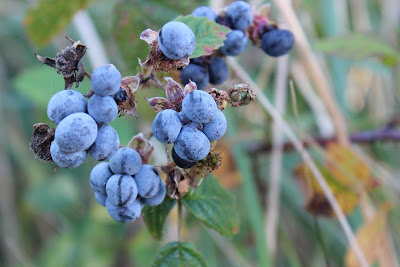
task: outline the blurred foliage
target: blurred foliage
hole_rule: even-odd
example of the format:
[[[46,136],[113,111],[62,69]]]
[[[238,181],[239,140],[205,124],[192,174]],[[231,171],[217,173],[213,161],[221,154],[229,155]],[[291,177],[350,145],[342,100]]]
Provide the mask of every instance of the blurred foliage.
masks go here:
[[[138,37],[147,27],[157,31],[165,23],[187,13],[208,1],[123,0],[115,1],[18,1],[5,0],[0,3],[0,140],[0,167],[2,184],[0,188],[0,228],[1,235],[0,266],[148,266],[154,259],[158,249],[177,238],[176,207],[165,220],[161,242],[153,240],[153,236],[161,238],[160,224],[151,233],[144,227],[153,209],[145,212],[145,217],[127,225],[115,222],[108,215],[105,209],[97,204],[88,182],[89,173],[96,161],[88,160],[76,170],[54,170],[55,165],[38,162],[28,148],[33,123],[49,122],[46,113],[47,102],[52,95],[63,88],[63,79],[52,69],[37,62],[34,53],[50,57],[69,44],[64,35],[81,40],[71,22],[74,11],[86,7],[98,31],[109,58],[126,75],[135,75],[139,58],[145,60],[149,46]],[[351,4],[342,13],[338,1],[308,1],[292,1],[312,46],[327,63],[325,67],[351,131],[375,129],[384,125],[398,112],[400,87],[399,50],[400,30],[396,22],[388,23],[387,7],[400,8],[396,1],[361,0],[357,2],[362,8],[356,10]],[[234,207],[226,214],[222,211],[211,219],[237,212],[240,222],[235,221],[229,229],[237,231],[230,240],[207,228],[197,219],[203,211],[193,214],[190,209],[184,209],[185,221],[182,238],[197,245],[188,249],[202,255],[210,266],[266,266],[271,258],[266,249],[265,228],[265,215],[271,159],[270,153],[249,154],[246,149],[271,140],[271,118],[256,103],[243,108],[225,110],[229,123],[229,133],[219,143],[225,154],[221,169],[227,168],[226,172],[214,175],[228,192],[224,200]],[[323,266],[327,260],[331,266],[352,266],[354,260],[342,229],[335,219],[315,217],[304,208],[304,196],[294,178],[293,171],[302,161],[297,153],[289,151],[283,154],[277,255],[273,266]],[[370,160],[367,164],[372,176],[382,182],[380,187],[368,192],[367,200],[378,213],[367,221],[363,207],[357,206],[348,211],[348,219],[368,257],[382,266],[386,264],[378,253],[393,252],[399,259],[400,243],[400,217],[399,144],[382,142],[359,146]],[[149,88],[138,92],[138,118],[124,116],[112,122],[124,146],[138,132],[149,133],[155,113],[143,98],[165,95],[159,89]],[[290,99],[285,118],[307,135],[319,136],[319,126],[309,100],[299,90],[307,85],[309,77],[300,77],[290,68],[290,76],[296,92],[297,116]],[[265,76],[269,77],[261,86],[271,100],[275,94],[276,60],[265,56],[257,49],[250,46],[238,59],[255,81]],[[156,146],[150,163],[160,165],[166,162],[163,146]],[[207,182],[212,183],[212,192],[220,190],[211,178],[195,191],[194,196],[207,189]],[[345,171],[357,176],[365,167],[344,167]],[[229,81],[217,89],[228,89],[233,82],[239,82],[231,72]],[[303,64],[295,49],[291,54],[290,63]],[[78,89],[82,94],[90,88],[86,78]],[[323,159],[325,154],[311,149],[316,159]],[[370,27],[359,28],[361,16]],[[279,17],[272,3],[272,19]],[[93,69],[89,61],[85,59],[85,68]],[[179,247],[173,244],[171,252],[176,253]],[[173,71],[170,76],[177,78],[179,74]],[[384,205],[391,202],[390,211]],[[352,162],[347,158],[338,161]],[[377,240],[384,240],[382,247]]]

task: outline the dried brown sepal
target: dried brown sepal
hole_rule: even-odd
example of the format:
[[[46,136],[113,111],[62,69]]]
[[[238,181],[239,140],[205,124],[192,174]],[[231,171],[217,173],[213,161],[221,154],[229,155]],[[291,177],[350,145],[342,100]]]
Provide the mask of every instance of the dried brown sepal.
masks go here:
[[[180,60],[172,60],[168,58],[163,54],[159,48],[158,41],[158,33],[149,29],[143,31],[140,38],[145,41],[150,45],[150,50],[145,62],[141,63],[141,66],[145,68],[153,67],[157,71],[167,72],[173,70],[187,66],[190,62],[189,58],[184,59]]]
[[[195,82],[190,81],[189,83],[185,85],[184,90],[184,96],[185,96],[191,92],[197,89],[197,86]]]
[[[73,83],[76,83],[76,87],[78,87],[80,82],[82,81],[85,75],[85,70],[83,65],[81,61],[86,52],[86,46],[79,41],[74,41],[70,38],[66,37],[72,43],[72,47],[66,46],[61,52],[57,53],[56,58],[45,57],[35,54],[37,58],[40,62],[56,69],[59,74],[63,75],[65,82],[65,89],[69,89],[73,87]]]
[[[136,96],[136,92],[140,84],[140,80],[139,75],[134,75],[136,76],[131,76],[123,77],[121,81],[121,87],[126,93],[128,97],[128,98],[125,102],[119,103],[118,107],[120,116],[127,114],[137,117],[136,113],[137,105]]]
[[[190,180],[189,180],[183,176],[180,170],[176,168],[175,164],[171,164],[169,165],[160,167],[161,171],[162,171],[167,174],[166,182],[166,186],[168,194],[171,198],[178,199],[180,199],[183,195],[189,191],[190,187]]]
[[[222,162],[222,158],[221,153],[214,151],[211,150],[209,154],[208,154],[206,158],[200,161],[193,167],[189,169],[185,169],[181,172],[185,178],[190,180],[190,185],[192,188],[196,188],[199,184],[199,183],[203,178],[207,177],[209,173],[215,170],[220,166]]]
[[[166,95],[171,105],[171,106],[176,107],[177,105],[180,106],[184,97],[184,91],[181,85],[175,81],[170,77],[167,77],[163,78],[167,81],[166,90]],[[176,108],[179,109],[180,111],[180,108]]]
[[[208,88],[208,93],[213,97],[216,103],[218,108],[222,111],[224,110],[229,102],[231,102],[231,100],[229,97],[227,92],[222,90],[219,90],[215,88],[210,88],[209,90]]]
[[[50,154],[50,147],[51,143],[54,139],[55,129],[48,126],[47,124],[43,123],[38,123],[33,125],[33,129],[34,129],[31,139],[30,146],[30,150],[34,153],[35,157],[42,161],[49,162],[53,162],[52,158]]]
[[[148,99],[147,97],[146,99],[153,110],[157,112],[157,113],[163,110],[172,108],[171,104],[170,103],[167,99],[160,97],[155,97]]]
[[[261,38],[264,33],[273,28],[277,28],[276,24],[270,20],[270,4],[265,4],[255,11],[253,11],[253,23],[248,27],[247,31],[249,38],[253,43],[254,46],[261,47]]]
[[[232,88],[228,91],[228,95],[231,101],[230,103],[231,107],[238,107],[247,105],[253,101],[255,101],[256,93],[251,90],[247,84],[234,84],[234,87]]]
[[[142,162],[143,164],[147,164],[152,153],[154,149],[154,147],[152,143],[146,139],[142,133],[139,133],[139,134],[133,137],[128,144],[128,147],[133,149],[137,151],[141,157],[142,158]]]

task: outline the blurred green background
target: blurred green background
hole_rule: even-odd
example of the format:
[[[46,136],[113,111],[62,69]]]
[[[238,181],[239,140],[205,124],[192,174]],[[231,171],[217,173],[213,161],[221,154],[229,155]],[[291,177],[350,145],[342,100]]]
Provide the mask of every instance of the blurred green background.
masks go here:
[[[177,218],[175,209],[166,222],[164,239],[160,242],[153,241],[141,218],[130,224],[121,224],[111,219],[104,208],[97,204],[89,185],[89,174],[96,162],[88,158],[84,164],[73,170],[59,169],[55,172],[55,166],[35,159],[29,147],[33,124],[38,122],[51,123],[46,115],[47,103],[53,94],[63,89],[64,81],[54,70],[39,63],[33,54],[52,57],[69,43],[64,36],[83,41],[89,48],[83,64],[90,73],[98,65],[109,63],[116,65],[124,76],[137,74],[138,58],[145,60],[148,50],[147,44],[139,39],[140,33],[147,28],[157,30],[180,14],[190,14],[195,7],[202,5],[224,6],[223,1],[168,1],[162,0],[140,1],[66,1],[40,0],[36,1],[2,0],[0,4],[0,246],[0,266],[149,266],[158,248],[170,241],[177,240]],[[290,151],[283,154],[280,178],[280,217],[277,230],[277,252],[268,256],[265,231],[271,157],[269,152],[248,154],[246,150],[271,141],[272,119],[256,102],[248,106],[224,111],[229,121],[229,132],[219,144],[224,156],[223,166],[216,174],[222,185],[235,195],[240,219],[240,229],[231,241],[207,229],[192,217],[187,216],[183,234],[184,240],[194,242],[211,266],[267,266],[267,258],[275,258],[273,266],[326,266],[343,266],[348,244],[345,236],[336,219],[315,218],[305,210],[300,189],[293,176],[293,169],[301,160],[297,152]],[[375,129],[387,124],[399,110],[400,73],[396,58],[384,57],[354,56],[358,50],[350,41],[347,47],[356,51],[343,59],[340,52],[320,41],[330,37],[363,33],[379,37],[384,46],[388,46],[399,53],[400,7],[398,0],[346,0],[336,1],[301,0],[292,2],[294,9],[330,83],[340,108],[345,115],[350,132]],[[259,49],[249,45],[248,49],[236,59],[271,100],[276,96],[276,77],[286,70],[295,90],[298,113],[296,118],[290,95],[285,99],[287,110],[284,117],[303,132],[312,136],[328,136],[332,134],[332,125],[320,100],[314,92],[302,58],[296,49],[283,61],[268,57]],[[387,201],[392,203],[388,224],[391,248],[398,257],[400,249],[400,145],[395,142],[376,142],[359,147],[371,160],[371,168],[382,184],[369,195],[374,208]],[[138,118],[124,116],[111,123],[120,136],[121,144],[126,145],[133,136],[140,132],[149,132],[155,112],[150,109],[143,97],[164,96],[162,90],[150,88],[138,93]],[[355,232],[365,222],[361,211],[358,207],[348,218]],[[151,161],[158,165],[167,162],[161,146],[156,148]],[[287,25],[272,3],[270,16],[281,25]],[[232,72],[229,80],[217,88],[227,90],[235,82],[240,82]],[[90,88],[86,78],[77,90],[83,93]],[[258,7],[265,2],[252,1]]]

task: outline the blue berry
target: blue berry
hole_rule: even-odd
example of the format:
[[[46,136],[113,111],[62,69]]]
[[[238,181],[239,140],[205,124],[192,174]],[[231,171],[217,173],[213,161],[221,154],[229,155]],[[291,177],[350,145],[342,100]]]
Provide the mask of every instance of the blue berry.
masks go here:
[[[138,198],[136,200],[140,205],[141,210],[143,208],[145,204],[143,200],[143,197],[142,199],[139,195]]]
[[[114,205],[110,200],[108,196],[106,200],[105,206],[109,214],[113,219],[117,221],[126,223],[127,222],[132,222],[137,218],[140,216],[141,210],[141,206],[138,200],[135,200],[132,204],[125,206],[120,206]]]
[[[150,206],[156,206],[162,203],[166,195],[166,189],[165,185],[163,181],[161,181],[160,186],[160,188],[156,195],[150,198],[144,198],[143,200],[144,204],[146,204]]]
[[[223,83],[227,79],[229,74],[229,70],[225,60],[219,57],[216,57],[212,58],[209,64],[208,71],[209,71],[210,83],[214,85],[218,85]]]
[[[287,54],[293,47],[295,42],[294,37],[291,31],[278,29],[276,30],[268,31],[262,35],[261,44],[262,50],[268,55],[274,57],[278,57]]]
[[[55,133],[55,140],[59,146],[61,150],[68,153],[86,150],[92,145],[96,138],[98,129],[96,122],[94,121],[92,117],[85,113],[73,113],[62,120],[57,127]]]
[[[108,159],[118,151],[120,143],[119,137],[117,133],[113,127],[106,124],[104,124],[98,127],[98,132],[97,137],[94,143],[90,147],[88,152],[92,158],[98,161],[102,161]]]
[[[243,1],[233,1],[228,7],[226,12],[226,16],[231,28],[233,29],[244,30],[253,22],[253,14],[251,8],[249,4]]]
[[[138,173],[134,175],[134,179],[137,185],[139,195],[144,198],[149,198],[155,196],[159,190],[161,181],[161,178],[159,173],[155,167],[151,165],[145,164],[144,164],[141,169]]]
[[[103,194],[102,194],[95,192],[95,198],[97,202],[101,205],[105,207],[105,203],[107,198],[107,195]]]
[[[205,65],[206,62],[205,57],[201,56],[202,57],[198,57],[190,59],[190,63],[196,64],[201,66]]]
[[[191,92],[185,96],[182,102],[182,110],[185,116],[192,121],[200,123],[207,123],[211,121],[216,113],[218,109],[215,101],[211,95],[204,91],[200,90],[196,90]]]
[[[193,162],[185,160],[181,158],[177,155],[174,146],[172,149],[171,155],[172,153],[172,158],[175,164],[179,167],[184,169],[188,169],[192,167],[197,164],[197,162]]]
[[[53,122],[57,124],[68,115],[79,112],[86,112],[87,102],[84,96],[80,92],[73,90],[64,90],[55,94],[50,100],[47,107],[47,115],[49,119]]]
[[[138,173],[142,166],[142,160],[140,156],[135,150],[130,148],[124,147],[125,148],[120,148],[117,152],[117,153],[112,156],[109,161],[110,168],[113,173],[120,174],[134,175],[134,174]]]
[[[93,117],[94,120],[98,123],[109,123],[113,121],[117,117],[118,113],[118,106],[113,97],[109,96],[100,96],[96,94],[95,94],[90,97],[90,98],[88,102],[88,111],[89,115]]]
[[[184,126],[174,145],[175,153],[182,159],[192,162],[196,162],[205,158],[208,154],[210,150],[210,142],[206,135],[202,132],[192,127],[188,126]]]
[[[85,151],[81,151],[69,153],[67,153],[61,150],[59,146],[54,140],[51,144],[50,149],[50,153],[53,160],[57,165],[58,166],[62,168],[75,168],[81,165],[85,160],[87,156],[87,152]]]
[[[215,21],[215,20],[217,16],[213,9],[207,6],[199,6],[201,7],[197,7],[192,13],[193,16],[196,17],[206,17],[210,20]]]
[[[107,64],[109,65],[104,65],[97,68],[92,72],[90,80],[92,90],[99,96],[110,96],[114,95],[119,91],[121,83],[121,75],[117,68],[111,64]]]
[[[108,180],[113,174],[109,168],[109,163],[107,162],[102,162],[98,164],[92,169],[92,170],[90,174],[90,185],[93,190],[94,191],[101,194],[106,194],[106,184]]]
[[[182,124],[176,111],[171,109],[165,109],[157,114],[152,124],[152,130],[155,138],[162,143],[174,143],[179,134],[182,127]]]
[[[225,116],[222,112],[223,111],[218,110],[217,114],[214,117],[212,121],[203,125],[203,130],[202,128],[203,133],[207,136],[210,141],[213,141],[218,139],[224,135],[226,131],[227,127],[227,122]]]
[[[245,50],[247,43],[248,39],[244,33],[242,31],[238,30],[233,30],[233,31],[227,34],[227,39],[222,43],[224,44],[220,49],[221,53],[227,56],[235,56],[240,54]]]
[[[165,56],[171,59],[176,60],[180,60],[188,57],[193,53],[196,44],[194,32],[185,24],[181,22],[176,21],[172,21],[165,24],[162,28],[159,34],[158,40],[160,49]]]
[[[138,193],[138,188],[136,183],[132,176],[119,174],[115,174],[109,178],[106,184],[106,191],[108,199],[115,205],[121,206],[125,206],[129,205],[136,200]]]
[[[205,88],[208,85],[209,81],[209,74],[205,68],[201,66],[196,64],[191,63],[183,69],[180,74],[180,79],[182,83],[182,84],[186,85],[187,84],[191,81],[196,83],[197,87],[197,89],[201,90]]]
[[[125,102],[127,99],[128,101],[128,96],[125,90],[121,88],[120,89],[114,96],[114,100],[115,100],[117,104],[121,104]]]
[[[178,114],[178,116],[183,126],[184,125],[189,124],[191,121],[186,117],[182,111],[181,110]]]

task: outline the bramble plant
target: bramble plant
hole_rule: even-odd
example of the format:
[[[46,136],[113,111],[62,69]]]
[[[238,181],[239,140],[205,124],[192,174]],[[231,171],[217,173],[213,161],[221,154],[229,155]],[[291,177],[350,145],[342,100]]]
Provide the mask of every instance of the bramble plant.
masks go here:
[[[55,94],[48,103],[47,117],[58,126],[54,129],[43,123],[35,124],[31,147],[36,157],[44,161],[52,161],[60,168],[76,168],[84,162],[88,154],[96,161],[102,161],[92,168],[89,181],[97,202],[104,207],[112,218],[120,222],[132,222],[141,215],[152,234],[156,239],[161,239],[163,223],[176,203],[180,214],[182,205],[207,226],[226,236],[232,236],[239,223],[231,195],[223,189],[213,177],[206,177],[221,165],[222,157],[215,147],[217,140],[223,136],[229,126],[223,112],[227,105],[238,107],[248,105],[255,99],[255,95],[247,84],[235,84],[227,91],[211,88],[204,90],[209,84],[220,85],[229,77],[229,70],[224,57],[238,55],[244,51],[249,39],[267,54],[274,57],[287,54],[295,44],[291,31],[277,29],[277,25],[271,22],[268,16],[259,14],[244,1],[235,1],[219,14],[205,6],[194,9],[192,15],[179,17],[163,26],[158,32],[148,29],[143,31],[140,38],[149,44],[150,50],[146,60],[140,63],[140,69],[136,75],[123,77],[113,64],[99,66],[90,75],[81,62],[88,48],[80,42],[68,38],[72,45],[59,52],[55,58],[37,56],[39,61],[54,68],[64,77],[66,89]],[[157,114],[152,124],[152,135],[164,145],[168,164],[164,166],[155,166],[148,164],[154,147],[149,140],[151,136],[140,133],[132,138],[126,147],[121,146],[117,132],[109,123],[115,120],[118,114],[140,116],[136,110],[137,104],[136,93],[139,88],[145,88],[152,83],[164,90],[166,97],[154,97],[146,100]],[[181,266],[186,265],[205,266],[205,259],[198,253],[193,245],[179,240],[162,247],[154,260],[154,266],[167,265]],[[72,89],[73,85],[78,87],[85,77],[90,79],[91,89],[84,95]],[[182,85],[166,75],[175,70],[179,70]],[[222,217],[217,219],[203,211],[210,210]],[[211,204],[201,199],[210,199]]]

